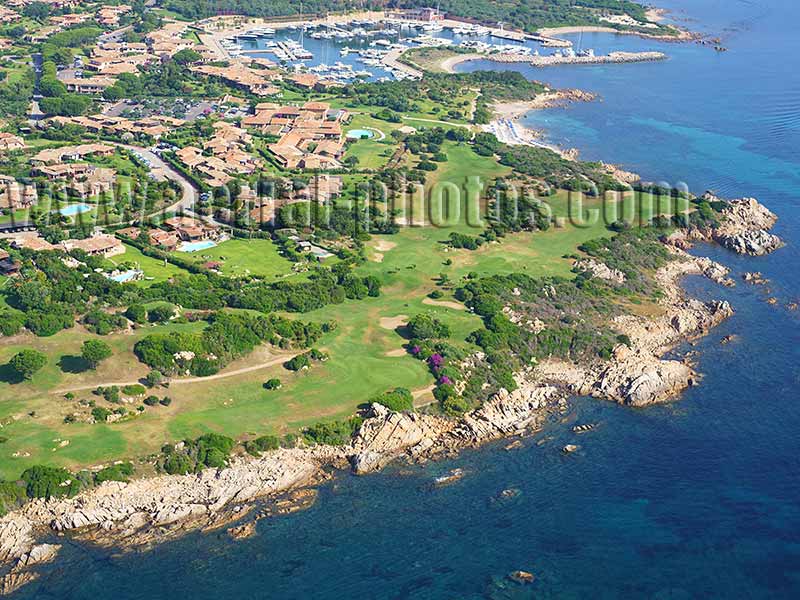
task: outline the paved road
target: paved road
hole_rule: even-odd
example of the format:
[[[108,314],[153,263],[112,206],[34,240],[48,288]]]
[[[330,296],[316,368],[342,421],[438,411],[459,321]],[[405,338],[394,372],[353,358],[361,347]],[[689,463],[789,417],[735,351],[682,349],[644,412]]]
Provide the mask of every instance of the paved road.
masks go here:
[[[118,29],[114,31],[108,32],[100,36],[99,41],[106,43],[120,42],[124,37],[127,32],[133,29],[133,26],[130,25],[125,27]]]
[[[161,158],[153,152],[145,148],[118,143],[110,142],[115,145],[138,155],[149,161],[152,166],[151,170],[156,180],[161,181],[170,180],[178,183],[181,188],[181,199],[168,207],[146,216],[152,217],[164,212],[177,212],[181,209],[190,210],[196,205],[199,199],[198,191],[190,181]]]
[[[204,101],[200,102],[188,111],[186,112],[185,119],[187,121],[195,121],[201,116],[213,110],[213,104],[210,102]]]

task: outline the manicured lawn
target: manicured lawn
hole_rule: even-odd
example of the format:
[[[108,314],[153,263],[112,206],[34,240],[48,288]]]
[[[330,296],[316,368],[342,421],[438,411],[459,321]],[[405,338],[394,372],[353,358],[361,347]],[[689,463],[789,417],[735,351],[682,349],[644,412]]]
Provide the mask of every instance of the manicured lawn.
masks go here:
[[[454,191],[462,201],[468,194],[465,185],[469,182],[480,184],[479,191],[484,192],[491,181],[510,174],[510,169],[474,153],[468,145],[463,143],[445,142],[441,150],[449,156],[447,162],[435,163],[439,166],[436,171],[428,173],[425,189],[425,196],[419,193],[407,194],[400,204],[393,207],[399,213],[399,218],[405,222],[417,224],[428,223],[446,223],[453,227],[476,236],[483,228],[475,228],[468,225],[477,221],[474,211],[475,205],[456,202],[456,197],[450,194]],[[419,162],[414,158],[413,163]]]
[[[0,214],[0,224],[4,224],[13,222],[16,223],[27,221],[30,215],[30,209],[20,209],[13,211],[13,215],[9,212],[8,214]]]
[[[448,120],[447,112],[452,109],[465,113],[466,109],[464,103],[468,96],[468,94],[456,96],[444,103],[440,103],[434,102],[426,98],[415,98],[416,110],[409,111],[401,113],[405,117],[414,117],[426,119],[439,119]],[[334,98],[329,100],[333,108],[345,108],[355,113],[362,113],[368,115],[377,113],[384,109],[383,107],[353,104],[351,99]],[[466,123],[465,117],[457,119],[450,119],[458,122]]]
[[[470,177],[480,177],[485,184],[491,183],[495,178],[509,175],[512,169],[498,164],[495,160],[477,155],[467,143],[446,142],[442,147],[442,152],[446,154],[448,158],[447,162],[438,163],[440,167],[429,176],[429,183],[450,182],[460,186]]]
[[[271,278],[285,277],[292,274],[293,263],[282,256],[278,252],[278,248],[271,240],[259,239],[247,240],[243,239],[231,239],[212,248],[194,253],[176,253],[183,258],[190,258],[199,263],[211,261],[222,263],[222,274],[233,277],[253,275]]]
[[[78,326],[47,338],[38,338],[28,333],[5,340],[0,349],[0,434],[9,440],[0,445],[0,478],[16,476],[27,467],[42,462],[78,466],[115,458],[119,444],[106,445],[103,438],[95,439],[94,431],[120,437],[118,426],[91,426],[84,424],[64,424],[64,417],[75,410],[74,405],[65,400],[61,391],[136,381],[146,375],[149,369],[134,356],[132,349],[137,340],[145,335],[161,331],[193,331],[203,327],[203,322],[142,328],[130,334],[118,334],[101,337],[89,333]],[[28,382],[18,382],[7,365],[11,357],[24,348],[33,348],[45,354],[49,362]],[[102,339],[112,347],[114,356],[101,364],[96,371],[88,370],[80,357],[81,346],[87,339]],[[51,454],[54,439],[71,439],[70,447],[59,448],[56,454]],[[136,430],[128,430],[123,441],[129,440],[136,447]],[[85,444],[74,444],[76,432],[88,434]],[[96,399],[88,390],[76,393],[77,398]],[[83,458],[70,460],[77,453]],[[128,410],[134,410],[136,405],[127,405]],[[31,455],[14,457],[14,453]]]
[[[358,114],[353,116],[344,131],[355,129],[368,129],[381,131],[386,137],[382,140],[378,139],[382,136],[377,134],[372,138],[349,141],[345,158],[352,156],[358,157],[359,161],[357,168],[362,169],[379,169],[385,166],[398,146],[390,134],[401,125],[375,119],[367,114]]]
[[[301,317],[305,319],[322,320],[336,319],[338,326],[337,330],[325,336],[316,346],[330,354],[330,359],[323,363],[315,363],[309,371],[293,373],[278,365],[259,372],[201,384],[173,387],[171,393],[185,410],[174,419],[170,426],[170,433],[177,438],[197,435],[210,429],[236,435],[245,433],[285,432],[326,419],[351,415],[361,403],[388,389],[399,385],[414,389],[427,387],[433,381],[424,364],[401,352],[405,341],[395,330],[382,327],[379,319],[410,313],[403,299],[386,297],[358,302],[349,301],[342,305],[323,309]],[[262,383],[271,377],[279,377],[283,383],[283,389],[276,391],[263,390]]]
[[[135,284],[145,286],[167,280],[176,275],[181,274],[186,274],[186,271],[170,263],[142,254],[139,249],[131,245],[125,244],[126,249],[125,253],[111,258],[109,262],[116,265],[126,262],[134,262],[145,274],[145,279]]]

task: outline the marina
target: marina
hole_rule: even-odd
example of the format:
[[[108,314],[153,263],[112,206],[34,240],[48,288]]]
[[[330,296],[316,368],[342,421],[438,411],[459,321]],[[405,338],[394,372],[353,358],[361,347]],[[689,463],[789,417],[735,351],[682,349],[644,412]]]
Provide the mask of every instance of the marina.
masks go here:
[[[278,63],[299,73],[313,73],[323,80],[344,85],[358,80],[371,81],[388,81],[420,78],[423,74],[400,57],[411,48],[450,48],[470,51],[463,60],[482,58],[501,63],[527,63],[537,66],[568,64],[636,62],[665,59],[664,54],[651,52],[636,54],[612,51],[605,55],[596,54],[593,48],[573,47],[574,41],[541,35],[531,35],[478,24],[444,20],[428,22],[386,17],[372,19],[330,20],[302,23],[274,23],[272,27],[258,27],[228,33],[218,39],[219,46],[230,58],[251,59],[268,57]]]

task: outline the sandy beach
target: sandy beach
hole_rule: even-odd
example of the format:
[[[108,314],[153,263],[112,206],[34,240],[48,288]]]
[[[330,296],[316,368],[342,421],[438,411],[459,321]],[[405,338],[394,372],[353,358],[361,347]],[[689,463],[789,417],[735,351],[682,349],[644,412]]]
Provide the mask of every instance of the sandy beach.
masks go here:
[[[442,70],[448,73],[453,73],[455,72],[454,68],[459,64],[473,60],[480,60],[485,58],[485,56],[480,54],[474,53],[476,54],[460,54],[444,59],[440,64]]]
[[[556,146],[539,141],[543,136],[543,132],[532,129],[523,125],[518,122],[520,118],[532,111],[566,105],[573,102],[586,102],[596,100],[596,95],[581,90],[567,89],[544,93],[531,100],[525,101],[499,102],[491,105],[494,117],[490,123],[484,126],[484,130],[495,134],[501,142],[511,145],[528,145],[546,148],[569,160],[577,159],[577,151],[573,149],[564,150]]]

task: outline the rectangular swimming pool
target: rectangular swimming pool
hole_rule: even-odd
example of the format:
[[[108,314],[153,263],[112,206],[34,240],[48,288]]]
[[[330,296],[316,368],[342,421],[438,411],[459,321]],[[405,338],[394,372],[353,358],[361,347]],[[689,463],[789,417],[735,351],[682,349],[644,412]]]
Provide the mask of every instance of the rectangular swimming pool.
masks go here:
[[[203,240],[205,241],[192,242],[188,242],[181,244],[177,251],[184,252],[195,252],[212,248],[216,246],[216,242],[209,240]]]
[[[109,278],[113,280],[120,283],[124,283],[137,280],[142,274],[141,271],[135,270],[130,270],[128,271],[122,272],[114,275]]]

